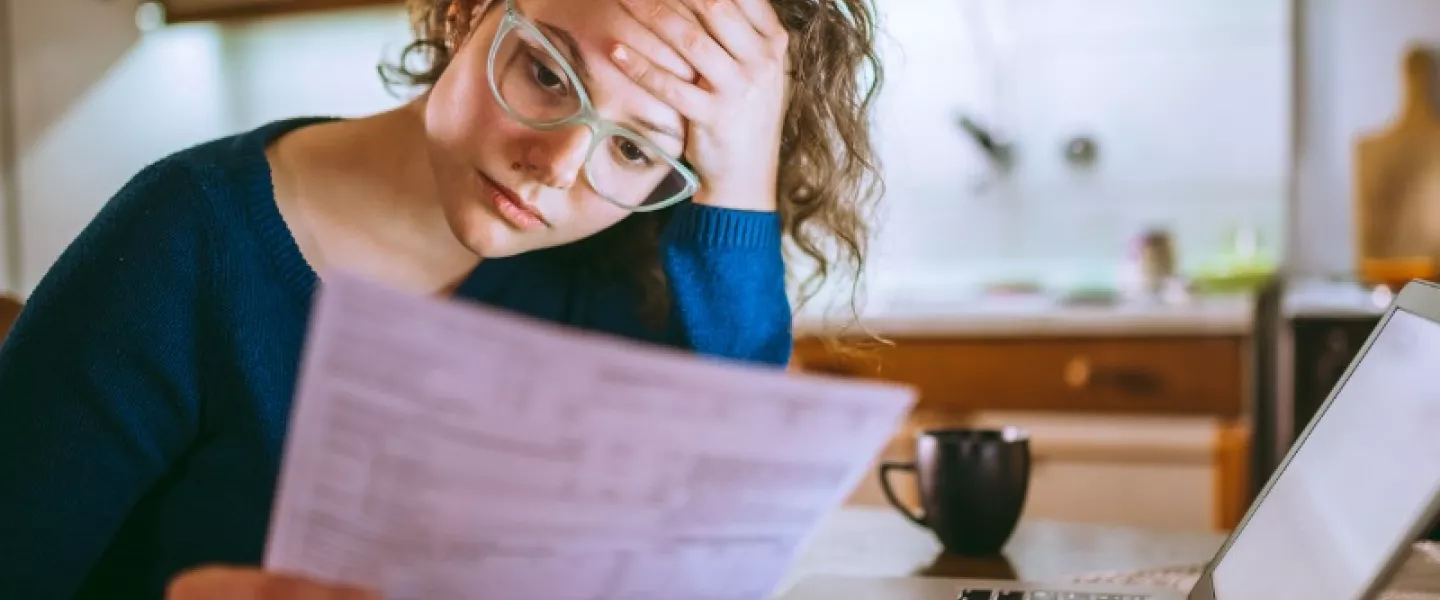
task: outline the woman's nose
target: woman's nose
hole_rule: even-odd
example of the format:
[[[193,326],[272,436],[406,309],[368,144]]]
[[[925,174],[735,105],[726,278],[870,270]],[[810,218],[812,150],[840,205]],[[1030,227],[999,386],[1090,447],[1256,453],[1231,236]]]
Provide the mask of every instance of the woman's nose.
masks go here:
[[[549,131],[537,131],[526,149],[525,163],[535,178],[546,186],[559,189],[568,189],[574,185],[584,164],[592,135],[588,128],[581,126]]]

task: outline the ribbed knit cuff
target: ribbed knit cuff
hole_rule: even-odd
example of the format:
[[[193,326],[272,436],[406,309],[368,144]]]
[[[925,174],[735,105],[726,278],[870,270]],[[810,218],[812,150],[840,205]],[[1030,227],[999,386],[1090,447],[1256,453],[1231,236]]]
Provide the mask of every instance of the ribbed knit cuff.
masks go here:
[[[781,242],[781,227],[778,213],[773,211],[753,211],[716,207],[686,202],[676,206],[665,233],[666,238],[703,247],[716,247],[766,250],[780,247]]]

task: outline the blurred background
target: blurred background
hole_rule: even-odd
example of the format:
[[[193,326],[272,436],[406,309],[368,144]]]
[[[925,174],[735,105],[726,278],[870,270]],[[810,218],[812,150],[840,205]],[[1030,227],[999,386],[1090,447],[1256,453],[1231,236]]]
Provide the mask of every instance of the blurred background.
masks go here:
[[[884,0],[880,7],[886,79],[874,121],[888,182],[860,312],[864,328],[891,341],[863,361],[832,352],[810,335],[836,324],[848,287],[831,286],[801,315],[798,357],[802,369],[911,382],[923,395],[910,428],[992,423],[1021,424],[1034,432],[1036,458],[1030,514],[1077,520],[1229,528],[1365,339],[1398,280],[1434,276],[1432,239],[1422,230],[1399,234],[1395,223],[1424,224],[1429,163],[1396,156],[1428,157],[1432,129],[1427,42],[1440,42],[1440,2],[1419,0]],[[396,57],[410,35],[399,0],[0,0],[0,286],[23,300],[59,253],[124,182],[146,164],[184,147],[290,115],[364,115],[405,101],[382,87],[375,65]],[[907,455],[911,438],[902,433],[886,456]],[[873,489],[860,489],[855,502],[879,502]]]

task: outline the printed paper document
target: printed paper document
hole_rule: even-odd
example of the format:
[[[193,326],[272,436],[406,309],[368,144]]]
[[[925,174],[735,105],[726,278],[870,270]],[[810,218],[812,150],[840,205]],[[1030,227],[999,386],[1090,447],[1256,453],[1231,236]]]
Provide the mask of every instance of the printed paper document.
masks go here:
[[[342,274],[330,276],[318,293],[285,451],[265,559],[266,568],[368,586],[395,600],[707,600],[758,600],[769,597],[814,527],[860,480],[915,401],[911,389],[876,383],[815,378],[685,354],[539,323],[466,303],[408,295]]]

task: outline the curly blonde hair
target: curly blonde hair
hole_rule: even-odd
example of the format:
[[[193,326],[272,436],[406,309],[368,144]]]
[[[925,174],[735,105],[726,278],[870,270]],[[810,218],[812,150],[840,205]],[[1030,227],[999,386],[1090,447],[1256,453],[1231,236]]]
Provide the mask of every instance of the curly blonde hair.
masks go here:
[[[787,106],[779,152],[778,211],[788,242],[787,252],[798,251],[814,265],[811,273],[798,283],[799,304],[809,303],[826,281],[839,274],[850,277],[852,313],[865,265],[872,210],[883,193],[880,165],[870,134],[870,111],[885,77],[877,49],[876,18],[866,0],[770,0],[790,35],[789,64],[794,65],[791,95]],[[642,292],[642,312],[653,325],[666,321],[669,293],[656,247],[670,210],[650,213],[634,213],[614,226],[579,243],[578,256],[594,257],[596,268],[631,276]],[[414,39],[403,51],[397,64],[382,64],[379,69],[386,84],[428,88],[436,83],[451,61],[455,47],[468,36],[472,11],[485,0],[408,0]]]

